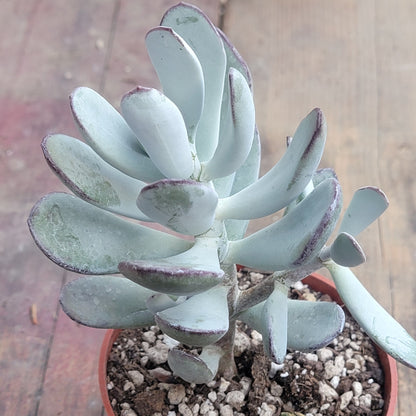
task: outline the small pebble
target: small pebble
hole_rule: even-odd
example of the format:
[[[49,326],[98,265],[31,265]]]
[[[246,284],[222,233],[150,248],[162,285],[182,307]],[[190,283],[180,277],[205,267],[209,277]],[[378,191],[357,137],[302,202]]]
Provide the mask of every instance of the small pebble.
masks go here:
[[[209,392],[207,396],[209,400],[214,404],[217,399],[217,393],[214,391],[210,391],[212,392]]]
[[[200,409],[200,414],[203,415],[208,415],[209,412],[215,409],[211,401],[210,400],[206,400],[201,404]]]
[[[340,382],[340,377],[338,376],[334,376],[330,381],[331,386],[335,389],[337,388]]]
[[[360,397],[363,391],[363,388],[361,383],[357,381],[354,381],[352,384],[352,388],[354,396],[358,397],[359,395]]]
[[[348,406],[351,401],[353,397],[353,392],[351,391],[347,391],[340,396],[341,403],[340,404],[340,409],[343,410]]]
[[[262,403],[259,414],[259,416],[272,416],[274,415],[276,411],[276,407],[274,405],[265,403]]]
[[[306,356],[305,355],[307,361],[312,362],[317,362],[318,360],[318,355],[316,354],[311,353],[307,353]]]
[[[143,374],[139,371],[135,370],[130,370],[132,371],[128,371],[128,375],[130,379],[134,384],[135,386],[139,386],[144,383],[144,378]]]
[[[322,348],[317,351],[317,355],[320,361],[325,362],[332,358],[333,356],[333,352],[331,349],[327,348]]]
[[[229,405],[223,405],[225,406],[221,406],[220,411],[220,415],[223,416],[233,416],[233,410],[231,406]]]
[[[244,404],[245,400],[244,401],[245,397],[243,392],[236,390],[235,391],[231,391],[227,394],[226,399],[226,403],[230,404],[232,407],[239,411]]]
[[[180,405],[179,403],[178,409],[179,413],[184,416],[193,416],[193,414],[191,410],[186,404],[182,403]]]
[[[142,334],[142,336],[143,340],[149,343],[154,343],[156,340],[156,336],[154,332],[152,331],[147,331]]]
[[[121,410],[120,415],[123,416],[137,416],[137,414],[134,410],[130,409],[123,409],[125,410]]]
[[[335,400],[339,397],[337,392],[330,386],[324,382],[323,381],[319,381],[319,393],[321,396],[323,401],[326,401],[331,402]]]
[[[152,347],[149,348],[146,352],[151,362],[157,365],[167,362],[168,357],[169,347],[160,341],[156,346]]]
[[[123,386],[123,391],[134,390],[134,384],[130,381],[126,381]]]
[[[360,406],[366,407],[367,408],[371,408],[371,404],[372,398],[370,394],[365,394],[359,397],[359,402]]]
[[[154,369],[148,371],[151,376],[160,381],[165,382],[169,381],[172,376],[172,373],[169,371],[161,367],[158,367]]]
[[[171,405],[176,405],[182,402],[186,395],[186,393],[184,385],[180,384],[175,384],[177,385],[172,385],[168,392],[168,399]]]
[[[220,379],[220,384],[218,390],[223,393],[226,392],[230,384],[230,382],[229,382],[223,378]]]
[[[250,389],[251,385],[252,382],[250,378],[246,377],[242,377],[239,383],[245,396],[247,395]]]

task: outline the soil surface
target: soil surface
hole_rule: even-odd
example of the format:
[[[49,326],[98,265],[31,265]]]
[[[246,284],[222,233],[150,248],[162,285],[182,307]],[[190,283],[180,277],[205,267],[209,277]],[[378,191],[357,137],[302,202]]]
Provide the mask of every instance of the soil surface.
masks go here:
[[[215,416],[304,416],[381,415],[383,410],[383,374],[375,347],[352,318],[347,314],[344,331],[326,347],[312,353],[289,352],[283,365],[274,364],[264,355],[260,334],[243,324],[238,325],[235,352],[239,374],[231,380],[220,379],[205,385],[189,384],[174,376],[167,365],[167,356],[169,349],[176,345],[176,341],[167,337],[155,326],[139,330],[123,330],[113,346],[107,366],[107,388],[115,414],[122,416],[194,416],[198,415]],[[329,296],[314,292],[299,282],[292,290],[292,298],[331,301]],[[263,278],[259,273],[243,272],[242,281],[249,285]]]

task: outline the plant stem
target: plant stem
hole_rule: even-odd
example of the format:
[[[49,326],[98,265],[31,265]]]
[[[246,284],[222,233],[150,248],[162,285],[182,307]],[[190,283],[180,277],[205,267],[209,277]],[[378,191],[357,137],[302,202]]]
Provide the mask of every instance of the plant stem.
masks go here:
[[[223,284],[224,285],[229,287],[228,296],[228,306],[230,319],[229,322],[229,328],[227,332],[215,345],[221,348],[223,354],[220,360],[217,375],[229,379],[230,379],[237,374],[237,369],[234,358],[234,345],[236,326],[236,320],[231,318],[234,314],[237,300],[239,292],[236,267],[233,263],[232,265],[222,265],[222,268],[225,273]]]

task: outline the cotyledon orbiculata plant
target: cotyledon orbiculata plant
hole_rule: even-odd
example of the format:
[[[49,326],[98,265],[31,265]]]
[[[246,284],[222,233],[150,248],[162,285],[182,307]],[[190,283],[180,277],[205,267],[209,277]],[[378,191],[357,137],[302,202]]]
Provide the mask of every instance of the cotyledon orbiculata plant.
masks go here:
[[[416,367],[416,342],[368,293],[349,268],[365,261],[365,255],[355,237],[387,208],[388,202],[382,191],[371,186],[359,189],[349,204],[333,242],[327,243],[340,215],[342,200],[339,182],[331,169],[317,170],[326,141],[326,121],[320,109],[313,109],[301,122],[292,137],[288,138],[286,152],[271,170],[259,179],[260,144],[255,122],[251,77],[246,64],[222,32],[196,7],[181,3],[166,11],[159,26],[149,31],[146,37],[147,50],[164,91],[139,86],[122,97],[121,114],[97,93],[86,87],[77,88],[70,97],[71,110],[84,141],[61,134],[48,135],[41,143],[44,155],[51,168],[75,195],[55,192],[45,196],[33,207],[28,221],[31,233],[40,249],[53,261],[66,269],[87,275],[65,284],[60,299],[64,311],[77,322],[97,328],[134,328],[157,324],[164,333],[183,344],[202,348],[200,355],[193,355],[179,346],[170,350],[168,363],[174,372],[189,382],[206,383],[219,374],[230,378],[234,373],[233,346],[236,321],[241,319],[262,334],[265,352],[276,362],[282,362],[288,348],[305,351],[325,346],[343,329],[344,313],[335,303],[288,300],[289,286],[321,267],[329,269],[341,297],[352,314],[373,340],[395,358],[411,367]],[[272,273],[256,286],[245,290],[238,289],[236,263]],[[246,237],[247,221],[280,211],[285,210],[280,220]],[[177,234],[148,228],[143,222],[158,223]]]

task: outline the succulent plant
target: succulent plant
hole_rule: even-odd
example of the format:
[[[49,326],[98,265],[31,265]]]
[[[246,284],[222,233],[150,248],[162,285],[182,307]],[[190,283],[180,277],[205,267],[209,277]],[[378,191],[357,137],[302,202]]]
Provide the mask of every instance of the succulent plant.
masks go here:
[[[241,320],[262,334],[265,352],[277,363],[283,362],[288,348],[305,351],[316,349],[329,343],[343,329],[344,312],[336,303],[289,300],[289,286],[321,267],[328,269],[344,302],[352,314],[373,340],[395,358],[411,367],[416,367],[416,342],[367,292],[349,268],[365,262],[365,254],[355,238],[387,208],[388,202],[383,192],[373,186],[359,189],[349,204],[333,242],[327,243],[340,217],[342,201],[341,189],[333,169],[318,169],[326,138],[326,123],[322,110],[314,109],[302,120],[287,144],[285,156],[268,172],[259,179],[260,143],[256,127],[251,78],[247,65],[222,32],[196,7],[181,3],[167,10],[159,26],[149,31],[146,37],[146,46],[163,89],[136,87],[121,99],[121,114],[97,93],[86,87],[77,88],[70,96],[71,109],[84,141],[61,134],[48,135],[42,142],[42,150],[50,167],[74,194],[54,193],[45,196],[33,207],[28,222],[35,242],[50,259],[65,269],[87,275],[65,284],[60,299],[63,309],[75,321],[97,328],[134,328],[157,324],[164,333],[185,345],[202,347],[198,356],[179,346],[170,350],[168,362],[174,372],[188,382],[205,383],[213,379],[217,373],[229,377],[234,374],[233,345],[236,321]],[[245,290],[239,290],[236,263],[271,274],[257,285]],[[246,237],[248,220],[266,216],[282,210],[281,219]],[[159,224],[159,230],[146,226],[146,222]]]

